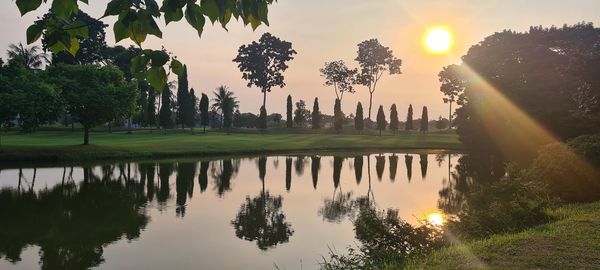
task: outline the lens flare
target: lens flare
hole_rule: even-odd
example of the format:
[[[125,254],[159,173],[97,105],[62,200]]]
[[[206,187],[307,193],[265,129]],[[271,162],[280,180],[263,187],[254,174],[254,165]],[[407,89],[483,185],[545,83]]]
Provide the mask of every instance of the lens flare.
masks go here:
[[[435,226],[440,226],[444,224],[445,223],[445,219],[443,215],[439,213],[432,213],[427,216],[427,222]]]

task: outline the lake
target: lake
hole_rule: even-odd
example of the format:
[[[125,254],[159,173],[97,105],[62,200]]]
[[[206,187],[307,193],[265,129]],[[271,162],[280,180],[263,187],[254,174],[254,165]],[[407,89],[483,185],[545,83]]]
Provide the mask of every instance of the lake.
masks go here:
[[[395,153],[331,156],[268,156],[207,160],[142,161],[78,166],[52,166],[5,168],[0,171],[0,269],[87,269],[317,269],[323,256],[327,257],[330,249],[343,253],[348,246],[357,245],[352,224],[352,201],[367,196],[379,209],[396,208],[403,219],[415,225],[428,215],[440,211],[440,205],[452,204],[440,197],[451,198],[447,191],[454,189],[455,164],[462,155],[438,152],[429,154]]]

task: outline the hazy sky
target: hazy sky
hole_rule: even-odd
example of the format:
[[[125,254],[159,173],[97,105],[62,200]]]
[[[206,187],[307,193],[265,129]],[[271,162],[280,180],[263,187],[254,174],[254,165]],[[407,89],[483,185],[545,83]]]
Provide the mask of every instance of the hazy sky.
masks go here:
[[[383,105],[387,114],[392,103],[397,104],[401,120],[405,118],[407,105],[411,103],[415,109],[415,118],[420,118],[421,106],[428,106],[430,120],[440,115],[447,116],[447,105],[443,104],[437,76],[442,67],[459,61],[468,48],[490,34],[507,29],[523,31],[534,25],[547,26],[569,24],[585,21],[600,25],[600,0],[555,0],[551,1],[517,0],[454,0],[450,1],[434,0],[280,0],[269,8],[270,27],[261,26],[254,32],[239,22],[231,21],[228,32],[217,26],[206,25],[202,38],[198,38],[195,31],[183,20],[163,28],[163,39],[149,38],[143,47],[159,49],[163,45],[188,66],[190,85],[198,92],[210,93],[221,84],[227,85],[239,97],[241,110],[257,113],[263,98],[257,88],[247,88],[235,63],[231,61],[235,56],[240,45],[256,40],[266,31],[292,43],[298,53],[285,74],[286,87],[274,89],[267,97],[267,108],[269,112],[285,113],[285,98],[290,93],[295,100],[304,98],[310,110],[315,96],[319,96],[321,111],[332,114],[335,95],[332,88],[324,86],[318,69],[327,61],[343,59],[351,66],[358,66],[354,60],[358,42],[377,37],[382,44],[391,48],[396,56],[402,60],[402,75],[383,76],[374,95],[373,110],[375,115],[378,106]],[[5,51],[9,43],[25,42],[25,29],[42,13],[31,13],[21,18],[13,0],[0,2],[0,50]],[[429,54],[422,47],[421,40],[425,30],[433,25],[447,25],[455,34],[455,46],[450,54],[442,56]],[[357,93],[344,96],[343,109],[347,114],[354,113],[357,101],[361,101],[366,111],[368,104],[368,92],[365,87],[357,86]],[[81,4],[81,9],[95,17],[101,16],[108,0],[92,0],[89,5]],[[114,45],[112,28],[107,28],[107,43]],[[128,46],[123,40],[120,45]]]

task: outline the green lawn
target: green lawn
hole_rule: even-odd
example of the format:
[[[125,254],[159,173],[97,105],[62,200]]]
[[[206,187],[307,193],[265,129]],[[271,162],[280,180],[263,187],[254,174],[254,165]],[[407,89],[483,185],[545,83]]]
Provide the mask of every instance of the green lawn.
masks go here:
[[[415,149],[442,149],[459,150],[462,146],[454,133],[441,132],[424,134],[414,133],[403,133],[396,135],[385,133],[382,137],[372,134],[366,135],[350,134],[310,133],[304,130],[293,134],[287,134],[280,130],[270,131],[264,135],[255,132],[227,134],[216,132],[203,133],[197,130],[194,136],[187,130],[168,131],[166,135],[159,131],[136,131],[131,134],[123,131],[110,133],[106,132],[91,132],[90,146],[82,146],[82,133],[77,131],[72,131],[41,131],[29,134],[15,132],[1,133],[2,147],[0,151],[0,161],[50,161],[132,158],[136,157],[145,158],[185,156],[267,153],[286,152],[352,150],[361,151]]]
[[[600,269],[600,202],[587,204],[574,204],[559,208],[552,213],[557,219],[557,221],[522,232],[513,234],[497,235],[485,240],[481,240],[468,243],[463,246],[455,246],[440,250],[427,257],[422,261],[417,261],[407,269]]]

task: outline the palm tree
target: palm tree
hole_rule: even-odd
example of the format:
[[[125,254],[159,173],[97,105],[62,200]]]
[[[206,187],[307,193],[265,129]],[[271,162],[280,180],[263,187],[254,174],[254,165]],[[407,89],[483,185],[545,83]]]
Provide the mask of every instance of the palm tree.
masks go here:
[[[25,46],[21,43],[17,44],[10,44],[7,51],[8,56],[9,60],[12,60],[18,58],[22,59],[24,66],[28,69],[41,69],[46,63],[50,63],[50,59],[48,58],[47,54],[42,51],[40,47],[36,45],[29,47]]]
[[[229,87],[222,85],[218,87],[213,93],[215,97],[211,106],[212,109],[220,113],[221,122],[221,126],[222,126],[224,110],[234,110],[239,108],[239,102],[232,91],[229,91]]]

